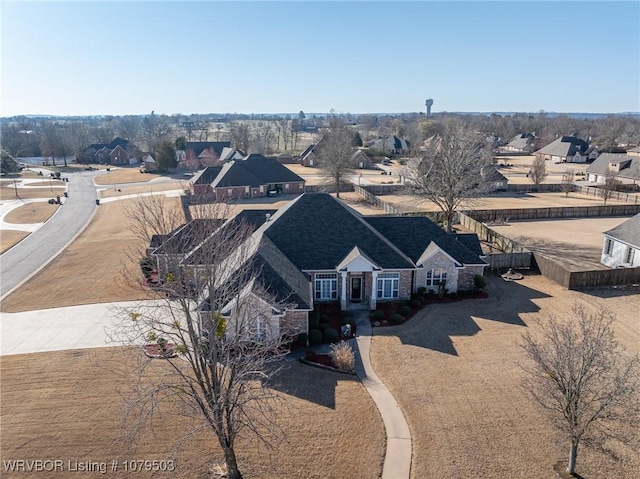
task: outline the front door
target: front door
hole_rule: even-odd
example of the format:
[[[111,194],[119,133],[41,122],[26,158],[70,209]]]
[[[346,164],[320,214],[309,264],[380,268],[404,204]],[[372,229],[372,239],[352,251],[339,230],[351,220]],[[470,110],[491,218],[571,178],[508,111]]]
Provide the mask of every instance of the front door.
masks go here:
[[[362,298],[362,277],[351,277],[351,296],[350,298],[352,302],[360,302]]]

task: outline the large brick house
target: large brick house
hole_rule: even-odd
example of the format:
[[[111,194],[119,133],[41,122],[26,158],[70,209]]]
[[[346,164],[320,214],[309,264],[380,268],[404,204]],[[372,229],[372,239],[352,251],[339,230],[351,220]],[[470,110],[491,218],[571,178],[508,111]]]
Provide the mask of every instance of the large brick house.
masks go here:
[[[330,195],[322,193],[305,193],[277,211],[245,210],[239,216],[228,221],[232,222],[244,217],[252,225],[253,233],[249,241],[255,249],[254,261],[259,265],[261,282],[273,296],[287,302],[287,310],[274,313],[271,322],[271,331],[281,331],[286,327],[306,327],[307,314],[318,302],[339,302],[342,309],[375,309],[378,303],[407,299],[420,288],[435,292],[442,288],[452,292],[473,290],[475,275],[482,275],[487,264],[481,257],[481,249],[476,234],[449,234],[426,217],[392,216],[364,217]],[[162,245],[153,254],[157,259],[159,270],[163,275]],[[184,267],[197,267],[196,255],[188,255]],[[231,305],[224,305],[219,312],[231,315]],[[210,305],[204,304],[201,309],[207,314],[214,314]],[[216,241],[215,234],[210,236],[210,241]],[[255,294],[253,289],[246,294]]]
[[[191,179],[191,194],[209,196],[218,201],[245,199],[284,194],[300,194],[304,192],[305,181],[275,159],[265,157],[259,154],[251,154],[240,160],[229,161],[220,166],[209,167],[196,175]]]
[[[82,156],[87,160],[102,164],[117,165],[137,165],[139,160],[140,155],[138,149],[127,140],[120,137],[117,137],[109,143],[103,144],[91,144],[82,151]]]
[[[575,136],[561,136],[549,144],[535,152],[536,157],[546,160],[550,160],[555,163],[567,162],[578,163],[585,163],[594,160],[598,155],[598,151],[594,147],[590,147],[586,141]]]

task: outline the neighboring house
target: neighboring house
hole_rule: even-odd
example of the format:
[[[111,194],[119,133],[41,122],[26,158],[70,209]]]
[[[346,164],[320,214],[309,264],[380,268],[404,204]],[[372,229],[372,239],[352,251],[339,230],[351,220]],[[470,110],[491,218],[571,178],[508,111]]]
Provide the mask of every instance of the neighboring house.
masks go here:
[[[136,153],[137,149],[127,140],[120,137],[117,137],[109,143],[105,144],[92,144],[83,150],[84,157],[92,160],[97,163],[115,165],[138,165],[138,160]]]
[[[508,184],[508,179],[494,167],[492,165],[486,169],[481,169],[481,175],[484,181],[490,182],[493,186],[493,191],[506,191]]]
[[[640,214],[638,214],[616,227],[608,231],[604,232],[604,244],[601,259],[601,263],[613,268],[640,267]]]
[[[300,159],[300,157],[285,153],[281,153],[275,157],[278,162],[282,164],[295,164],[299,163]]]
[[[405,139],[393,135],[384,139],[380,138],[367,142],[366,147],[373,150],[381,151],[387,154],[404,154],[408,152],[411,144]]]
[[[353,155],[351,159],[354,167],[361,169],[368,169],[372,168],[373,164],[372,160],[362,150],[357,150]]]
[[[580,163],[585,163],[591,159],[595,159],[598,155],[597,150],[593,149],[590,150],[587,142],[575,136],[561,136],[548,145],[535,152],[536,157],[552,161],[555,163],[567,162]]]
[[[534,133],[523,133],[513,137],[508,144],[503,146],[501,149],[505,151],[525,153],[530,154],[535,150],[539,149],[540,145],[540,138],[536,137]]]
[[[587,167],[586,172],[588,181],[596,183],[604,183],[608,174],[614,175],[615,179],[622,184],[629,185],[640,185],[640,156],[632,156],[622,153],[602,153],[592,164]]]
[[[240,160],[244,158],[246,154],[239,150],[234,149],[229,147],[224,147],[221,153],[219,158],[220,162],[225,162],[233,160]]]
[[[640,146],[636,147],[635,147],[627,151],[627,155],[629,156],[640,157]]]
[[[475,275],[482,275],[487,263],[479,256],[481,249],[476,234],[453,235],[446,232],[427,217],[394,216],[364,217],[330,195],[322,193],[304,193],[273,214],[260,210],[245,210],[219,227],[224,228],[229,222],[244,221],[252,226],[253,234],[246,244],[256,252],[253,260],[258,268],[260,282],[246,286],[243,295],[255,295],[255,301],[261,305],[260,284],[276,297],[278,304],[287,303],[286,308],[272,304],[262,304],[261,311],[265,318],[265,330],[280,333],[284,330],[306,328],[308,312],[318,303],[339,302],[342,309],[375,309],[378,303],[409,299],[412,293],[423,287],[430,291],[447,290],[451,293],[473,289]],[[174,242],[171,236],[151,254],[156,257],[175,252],[171,245],[175,244],[184,258],[179,267],[196,268],[206,262],[206,255],[198,255],[197,248],[192,255],[180,245],[185,244],[187,249],[197,242],[181,229],[174,236],[183,235]],[[233,303],[222,307],[218,313],[233,316]],[[202,314],[208,316],[215,313],[206,301],[201,307]],[[169,263],[160,258],[157,266],[162,277]],[[217,241],[214,233],[206,241]]]
[[[319,162],[319,158],[314,151],[316,144],[310,144],[300,155],[300,162],[303,166],[310,167],[317,167]]]
[[[230,148],[231,143],[227,141],[225,142],[186,142],[184,150],[176,150],[176,157],[179,168],[196,169],[202,167],[215,166],[221,162],[220,158],[224,148]]]
[[[232,160],[221,166],[207,168],[191,179],[191,187],[193,194],[209,195],[217,201],[223,201],[272,196],[283,194],[300,194],[304,192],[305,181],[286,167],[273,158],[268,158],[258,154],[251,154],[240,160]]]

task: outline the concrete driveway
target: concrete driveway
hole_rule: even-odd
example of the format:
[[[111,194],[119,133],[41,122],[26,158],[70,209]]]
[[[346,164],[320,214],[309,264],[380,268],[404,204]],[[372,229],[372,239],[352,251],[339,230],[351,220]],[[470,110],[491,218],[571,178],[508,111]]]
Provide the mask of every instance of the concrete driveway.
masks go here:
[[[68,189],[68,197],[56,213],[43,225],[19,243],[0,256],[0,270],[1,274],[0,289],[0,299],[5,296],[33,275],[49,262],[80,233],[95,212],[96,191],[92,181],[94,176],[99,173],[95,171],[81,171],[64,174],[69,178]]]

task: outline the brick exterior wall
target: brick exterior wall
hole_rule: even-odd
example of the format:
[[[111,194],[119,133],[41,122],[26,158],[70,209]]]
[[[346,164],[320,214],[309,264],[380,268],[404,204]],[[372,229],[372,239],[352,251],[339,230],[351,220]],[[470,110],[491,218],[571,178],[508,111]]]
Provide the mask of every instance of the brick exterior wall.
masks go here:
[[[420,287],[427,287],[427,289],[437,293],[437,287],[433,286],[430,287],[426,286],[426,277],[429,270],[436,268],[440,268],[446,270],[447,273],[446,286],[450,293],[456,292],[460,289],[465,289],[459,287],[459,275],[462,270],[456,268],[452,260],[443,253],[438,251],[425,262],[422,268],[418,269],[416,274],[415,291]]]
[[[474,289],[474,275],[483,275],[484,271],[484,267],[480,266],[467,266],[464,270],[459,270],[458,279],[458,290],[462,291]]]
[[[308,311],[290,310],[285,313],[285,317],[281,320],[280,329],[281,334],[285,335],[294,336],[303,332],[308,334]]]

